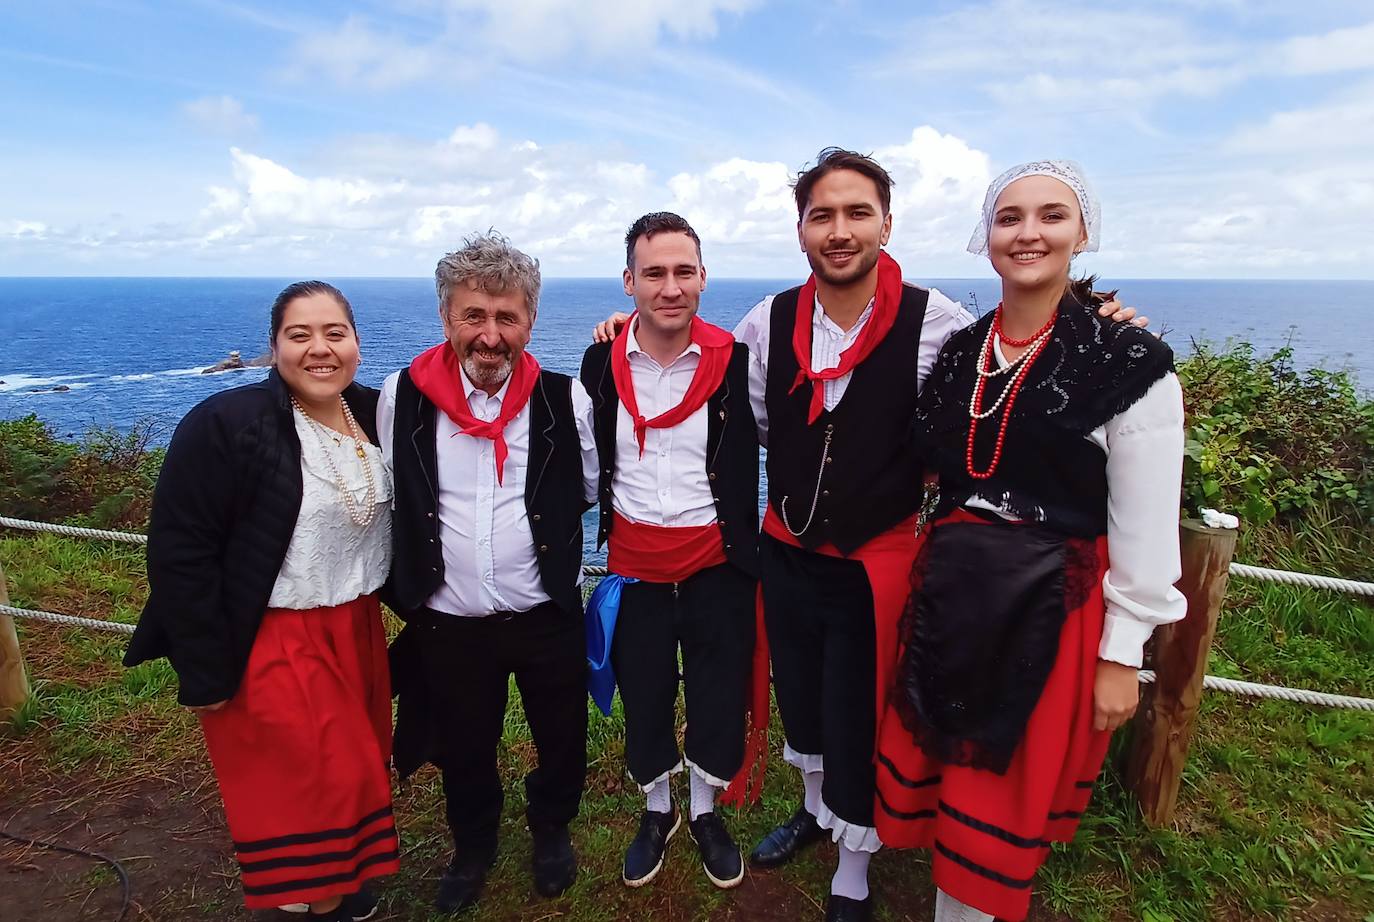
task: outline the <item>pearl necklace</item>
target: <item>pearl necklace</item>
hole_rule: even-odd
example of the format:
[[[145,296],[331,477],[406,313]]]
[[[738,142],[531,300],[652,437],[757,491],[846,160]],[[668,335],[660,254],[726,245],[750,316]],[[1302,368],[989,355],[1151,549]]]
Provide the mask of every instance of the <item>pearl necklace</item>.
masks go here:
[[[1028,347],[1024,353],[1005,367],[990,373],[984,370],[996,365],[993,353],[993,336],[996,331],[1000,336],[1001,304],[988,330],[976,360],[977,373],[969,405],[970,422],[966,445],[966,471],[970,477],[979,480],[989,479],[996,470],[1003,450],[1007,429],[1015,399],[1031,366],[1051,339],[1057,310],[1044,327],[1028,340],[1012,340],[1001,337],[1008,345]],[[992,458],[987,468],[980,471],[975,468],[974,452],[978,422],[993,415],[1004,403]],[[998,374],[1010,372],[1014,369],[1016,373],[993,405],[984,411],[982,404],[986,381]]]
[[[310,423],[335,482],[350,520],[360,529],[366,529],[375,518],[377,510],[377,490],[371,463],[367,458],[357,423],[346,401],[340,395],[340,401],[344,418],[355,444],[354,450],[361,463],[366,483],[365,495],[361,510],[332,456],[326,437],[333,439],[326,427],[308,414],[293,395],[290,401],[295,411],[301,414]],[[334,439],[336,445],[341,444],[340,440]]]

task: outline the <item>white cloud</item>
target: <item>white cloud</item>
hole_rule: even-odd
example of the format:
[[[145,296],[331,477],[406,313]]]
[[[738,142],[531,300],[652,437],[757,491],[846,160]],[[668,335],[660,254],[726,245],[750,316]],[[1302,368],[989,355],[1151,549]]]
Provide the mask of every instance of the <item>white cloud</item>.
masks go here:
[[[335,31],[322,30],[302,36],[292,54],[288,74],[302,80],[316,72],[322,72],[339,84],[347,86],[362,86],[375,90],[390,89],[424,79],[436,73],[445,62],[437,45],[411,42],[402,37],[377,31],[362,18],[350,15]],[[450,63],[456,72],[463,67],[463,59]]]
[[[228,95],[202,97],[183,104],[182,111],[202,129],[210,133],[228,136],[235,136],[257,131],[260,122],[257,116],[246,111],[240,101]]]
[[[1374,69],[1374,21],[1360,26],[1337,29],[1321,35],[1297,37],[1284,42],[1277,57],[1279,66],[1290,74],[1319,74],[1355,70]]]
[[[1274,112],[1260,124],[1242,127],[1227,140],[1226,147],[1230,152],[1242,154],[1299,155],[1307,162],[1322,162],[1349,152],[1356,152],[1366,161],[1369,150],[1374,149],[1374,80],[1366,80],[1319,104],[1307,108]]]

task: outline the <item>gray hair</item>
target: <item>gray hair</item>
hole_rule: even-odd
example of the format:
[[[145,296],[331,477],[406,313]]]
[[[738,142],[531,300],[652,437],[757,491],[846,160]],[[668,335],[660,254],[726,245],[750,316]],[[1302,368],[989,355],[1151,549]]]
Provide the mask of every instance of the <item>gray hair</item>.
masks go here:
[[[464,238],[461,248],[447,254],[438,262],[435,273],[436,293],[441,314],[447,310],[450,294],[457,287],[471,283],[483,292],[498,293],[517,290],[523,293],[532,323],[537,315],[541,285],[539,261],[516,249],[505,236],[494,230]]]

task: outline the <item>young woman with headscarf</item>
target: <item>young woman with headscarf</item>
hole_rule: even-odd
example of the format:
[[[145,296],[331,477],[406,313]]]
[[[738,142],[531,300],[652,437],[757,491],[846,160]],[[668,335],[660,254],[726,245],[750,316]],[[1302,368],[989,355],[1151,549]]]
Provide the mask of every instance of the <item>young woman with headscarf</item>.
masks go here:
[[[1172,585],[1179,576],[1178,517],[1183,438],[1181,394],[1169,348],[1139,328],[1100,319],[1090,280],[1070,280],[1071,257],[1098,248],[1100,208],[1076,163],[1040,160],[1006,171],[990,187],[969,251],[988,256],[1003,282],[998,308],[951,338],[943,348],[920,400],[915,429],[938,481],[939,500],[920,534],[909,602],[901,623],[897,680],[881,725],[877,758],[877,830],[888,847],[931,847],[938,922],[1025,918],[1032,880],[1053,842],[1071,841],[1105,756],[1111,732],[1135,712],[1142,647],[1156,625],[1180,619],[1187,605]]]
[[[388,574],[391,552],[391,480],[375,442],[377,391],[354,384],[360,348],[350,305],[339,290],[323,282],[299,282],[286,287],[273,304],[269,332],[275,366],[264,381],[220,392],[191,409],[173,435],[154,493],[148,545],[149,598],[124,660],[128,666],[166,655],[179,678],[179,702],[197,711],[220,788],[249,910],[280,907],[332,922],[369,918],[377,907],[363,882],[399,868],[390,786],[391,706],[385,642],[377,595]]]

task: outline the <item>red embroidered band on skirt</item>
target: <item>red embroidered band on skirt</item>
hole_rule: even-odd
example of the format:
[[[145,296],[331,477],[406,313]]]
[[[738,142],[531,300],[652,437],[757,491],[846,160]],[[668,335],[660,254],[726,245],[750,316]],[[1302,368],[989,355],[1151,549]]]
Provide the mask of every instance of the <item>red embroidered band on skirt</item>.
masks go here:
[[[1022,920],[1027,914],[1034,875],[1047,856],[1051,842],[1071,842],[1087,804],[1110,742],[1110,733],[1092,730],[1094,684],[1105,609],[1100,583],[1108,565],[1106,538],[1098,537],[1094,554],[1068,557],[1067,567],[1091,565],[1094,573],[1066,573],[1066,578],[1088,586],[1085,601],[1066,613],[1052,670],[1005,774],[963,765],[948,765],[926,754],[916,743],[894,702],[887,706],[880,725],[875,813],[877,830],[885,846],[932,848],[933,882],[956,899],[1005,920]],[[924,530],[919,540],[923,544],[942,522],[980,522],[978,517],[961,508]],[[925,556],[918,553],[918,569]]]
[[[246,907],[258,910],[356,892],[365,880],[398,871],[399,861],[388,768],[391,743],[391,699],[385,640],[377,596],[371,594],[338,606],[299,611],[270,608],[264,615],[238,692],[220,711],[201,714],[201,722],[222,795],[228,824],[241,870]]]

